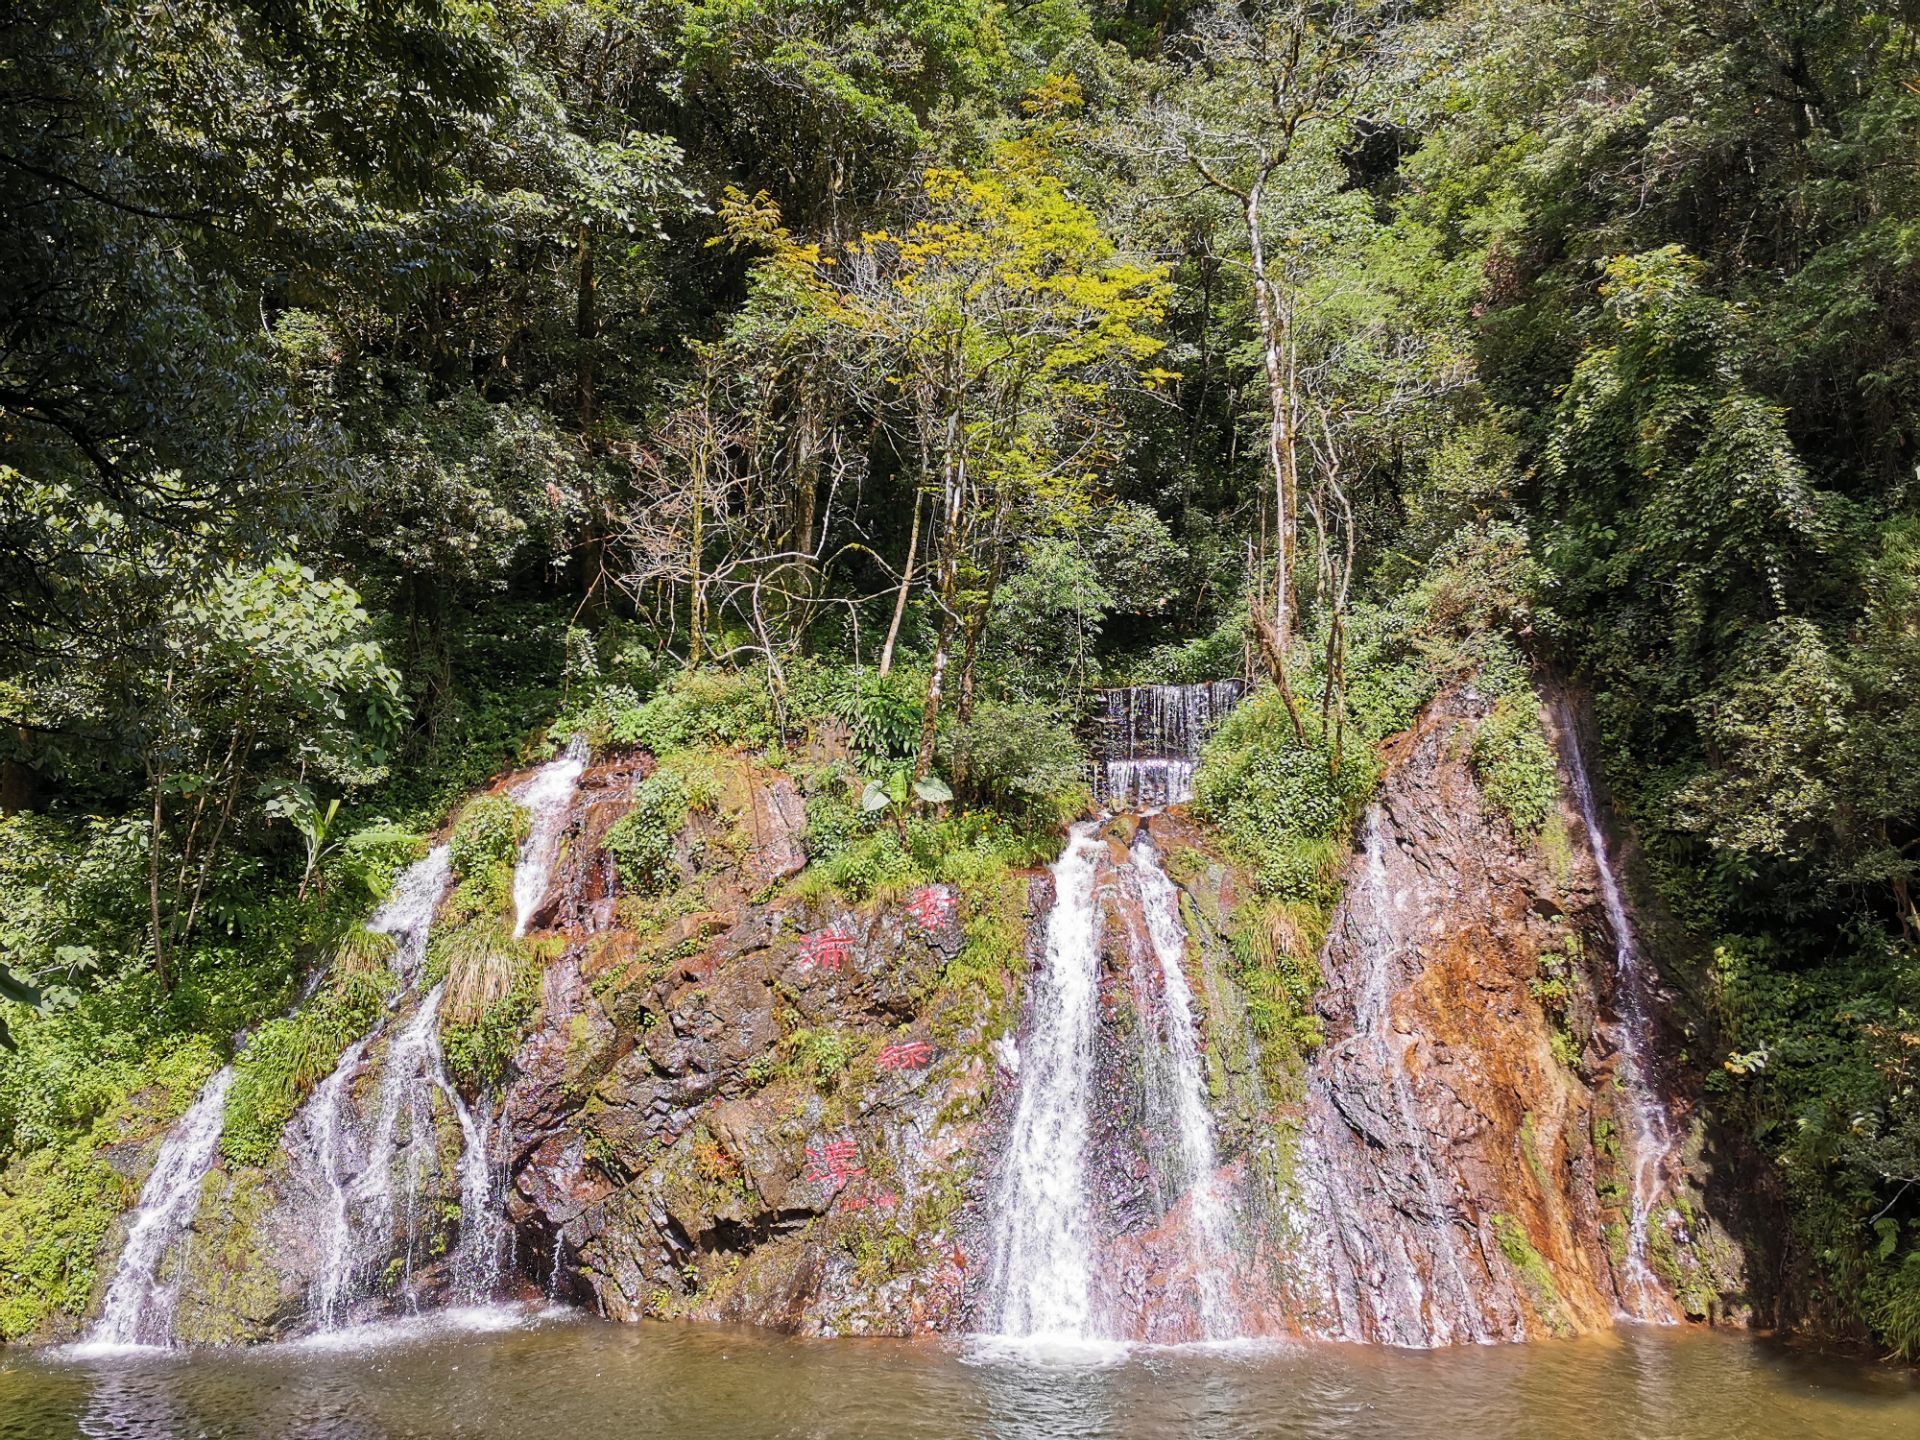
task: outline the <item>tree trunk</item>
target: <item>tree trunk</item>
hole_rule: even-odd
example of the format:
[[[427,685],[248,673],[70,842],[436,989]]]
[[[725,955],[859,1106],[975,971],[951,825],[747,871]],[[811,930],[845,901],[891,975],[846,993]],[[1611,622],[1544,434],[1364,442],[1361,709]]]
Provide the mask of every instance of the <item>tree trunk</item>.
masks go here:
[[[577,368],[576,373],[578,422],[583,435],[590,431],[593,421],[595,396],[592,342],[596,334],[594,253],[590,228],[584,221],[579,225],[577,251],[577,272],[578,278],[576,316]]]
[[[914,775],[916,781],[925,777],[932,768],[939,715],[950,658],[953,624],[953,602],[957,581],[966,477],[964,460],[959,453],[959,417],[957,409],[949,413],[946,426],[946,452],[943,464],[943,511],[937,557],[937,591],[940,613],[938,634],[923,715],[921,740]]]
[[[916,559],[925,486],[916,486],[908,552],[877,674],[883,677],[889,673],[909,596]]]
[[[170,994],[172,985],[168,962],[162,912],[160,871],[161,843],[163,820],[163,795],[166,772],[150,773],[152,804],[149,842],[148,885],[155,972],[163,994]]]
[[[1276,509],[1276,537],[1272,605],[1272,642],[1280,661],[1284,665],[1296,623],[1294,564],[1297,528],[1298,440],[1292,337],[1285,310],[1269,277],[1261,226],[1264,178],[1247,193],[1245,213],[1264,376],[1269,395],[1268,458]]]

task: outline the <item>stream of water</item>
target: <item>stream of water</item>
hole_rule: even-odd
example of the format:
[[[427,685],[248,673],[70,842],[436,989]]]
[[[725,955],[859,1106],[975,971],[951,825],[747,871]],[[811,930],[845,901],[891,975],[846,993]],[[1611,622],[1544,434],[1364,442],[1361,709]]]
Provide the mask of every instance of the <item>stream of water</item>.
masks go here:
[[[226,1098],[234,1074],[230,1066],[217,1072],[168,1135],[143,1190],[122,1255],[104,1301],[101,1316],[88,1335],[88,1342],[101,1348],[164,1343],[169,1339],[182,1276],[164,1277],[160,1269],[172,1245],[192,1219],[203,1182],[213,1162],[224,1123]]]
[[[1092,1074],[1098,964],[1095,882],[1104,845],[1091,821],[1073,826],[1067,848],[1053,868],[1056,898],[1047,923],[1045,962],[1029,1007],[1033,1018],[1018,1060],[1019,1091],[996,1195],[990,1293],[999,1297],[998,1330],[1004,1336],[1072,1341],[1094,1337],[1087,1183],[1088,1092]]]
[[[147,1353],[84,1360],[57,1353],[0,1350],[0,1438],[11,1440],[513,1440],[548,1434],[583,1440],[671,1437],[675,1440],[941,1440],[983,1436],[996,1440],[1238,1440],[1252,1436],[1334,1440],[1519,1440],[1595,1434],[1627,1440],[1909,1440],[1920,1431],[1920,1390],[1910,1372],[1805,1355],[1728,1334],[1642,1327],[1581,1341],[1423,1351],[1354,1346],[1143,1348],[1096,1357],[981,1352],[963,1343],[799,1340],[763,1332],[655,1324],[628,1326],[483,1310],[346,1333],[323,1342],[235,1352]]]
[[[1653,1023],[1650,1005],[1652,985],[1599,817],[1589,774],[1571,713],[1562,713],[1561,725],[1574,797],[1594,860],[1615,949],[1620,1089],[1631,1124],[1629,1208],[1623,1299],[1632,1317],[1669,1323],[1675,1319],[1671,1302],[1648,1262],[1649,1231],[1665,1193],[1665,1172],[1676,1145],[1647,1051]]]

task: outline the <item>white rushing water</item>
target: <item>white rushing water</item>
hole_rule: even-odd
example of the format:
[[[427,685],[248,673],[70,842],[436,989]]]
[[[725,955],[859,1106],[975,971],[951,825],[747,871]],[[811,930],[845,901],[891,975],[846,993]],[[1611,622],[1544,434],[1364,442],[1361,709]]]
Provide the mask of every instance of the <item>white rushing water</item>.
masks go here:
[[[100,1318],[87,1336],[88,1344],[102,1347],[169,1344],[181,1281],[179,1272],[168,1282],[160,1277],[162,1262],[192,1222],[204,1180],[213,1163],[224,1124],[226,1099],[234,1075],[230,1066],[217,1071],[165,1139],[141,1195],[138,1210],[107,1293]]]
[[[318,1175],[326,1197],[327,1234],[321,1265],[310,1290],[310,1315],[323,1336],[357,1322],[356,1305],[378,1290],[409,1313],[423,1305],[422,1270],[439,1257],[419,1253],[419,1246],[435,1229],[435,1216],[422,1210],[445,1195],[449,1181],[457,1185],[460,1209],[459,1239],[448,1263],[447,1288],[456,1301],[475,1305],[491,1298],[500,1280],[507,1235],[491,1153],[492,1110],[468,1103],[449,1074],[439,1036],[445,980],[417,994],[435,915],[452,881],[449,847],[441,845],[402,875],[368,927],[396,938],[392,967],[403,985],[397,1019],[351,1045],[330,1077],[315,1092],[287,1141],[305,1151],[305,1170]],[[574,794],[586,762],[585,744],[577,740],[512,793],[530,812],[529,832],[519,851],[513,879],[516,935],[523,935],[553,873]],[[378,1064],[378,1083],[365,1115],[357,1111],[353,1085],[368,1063]],[[449,1115],[458,1133],[459,1152],[449,1158],[442,1148],[442,1123]]]
[[[354,1260],[351,1188],[354,1170],[348,1151],[347,1095],[373,1037],[368,1035],[350,1045],[330,1075],[316,1089],[302,1116],[309,1133],[314,1164],[326,1189],[326,1234],[321,1263],[311,1289],[310,1306],[322,1329],[332,1329],[338,1321],[340,1303],[349,1291]]]
[[[1190,801],[1193,797],[1194,761],[1183,759],[1118,759],[1105,762],[1103,769],[1102,799],[1109,809],[1120,812],[1160,809]]]
[[[570,813],[572,797],[586,766],[588,751],[583,737],[575,736],[555,760],[542,767],[513,793],[513,798],[530,812],[529,832],[522,845],[514,877],[513,892],[516,914],[515,936],[525,935],[533,913],[542,899],[558,856],[561,838]]]
[[[451,850],[447,844],[434,846],[426,857],[407,868],[396,880],[387,898],[367,923],[367,929],[393,937],[396,943],[390,963],[395,974],[408,988],[417,981],[424,958],[434,916],[451,883]]]
[[[1379,808],[1367,812],[1364,831],[1365,863],[1362,882],[1368,903],[1365,971],[1354,997],[1353,1028],[1368,1053],[1371,1071],[1383,1081],[1402,1140],[1414,1161],[1428,1213],[1425,1231],[1440,1264],[1430,1278],[1451,1280],[1450,1306],[1427,1297],[1409,1247],[1415,1229],[1412,1215],[1391,1242],[1401,1251],[1400,1264],[1387,1267],[1393,1276],[1384,1299],[1399,1302],[1380,1305],[1384,1336],[1391,1344],[1449,1344],[1458,1333],[1448,1310],[1463,1319],[1470,1338],[1485,1343],[1490,1337],[1461,1265],[1455,1220],[1457,1207],[1435,1169],[1426,1130],[1416,1109],[1407,1074],[1406,1044],[1394,1026],[1391,1007],[1394,967],[1402,946],[1396,921],[1405,907],[1401,896],[1391,890],[1385,865],[1386,826]]]
[[[1219,1164],[1191,988],[1185,976],[1186,930],[1179,906],[1179,893],[1159,863],[1157,852],[1143,829],[1131,850],[1131,862],[1152,949],[1159,964],[1165,1015],[1164,1045],[1173,1070],[1172,1118],[1187,1189],[1188,1224],[1185,1232],[1198,1295],[1197,1317],[1205,1339],[1237,1337],[1243,1328],[1231,1287],[1233,1221],[1218,1178]]]
[[[1021,1052],[1019,1092],[994,1200],[998,1218],[990,1274],[991,1293],[999,1298],[998,1329],[1003,1336],[1078,1341],[1093,1337],[1092,1263],[1087,1202],[1088,1093],[1093,1073],[1093,1042],[1098,1010],[1095,880],[1104,845],[1085,821],[1072,827],[1066,849],[1053,867],[1056,899],[1048,919],[1044,967],[1031,989],[1031,1032]]]
[[[423,1003],[387,1043],[383,1054],[372,1056],[388,1027],[383,1023],[348,1047],[330,1075],[317,1087],[284,1140],[304,1172],[316,1176],[324,1195],[325,1238],[319,1266],[309,1290],[309,1315],[322,1332],[337,1329],[385,1268],[391,1245],[432,1161],[433,1133],[427,1061],[438,1054],[435,1005]],[[390,964],[405,993],[420,977],[435,914],[451,883],[450,848],[443,843],[399,876],[387,899],[368,922],[368,929],[392,936],[396,942]],[[354,1084],[374,1057],[380,1067],[380,1082],[370,1124],[355,1105]],[[407,1122],[408,1168],[405,1189],[396,1189],[395,1172],[403,1119]],[[402,1293],[411,1290],[411,1255],[403,1260]]]
[[[1664,1174],[1676,1146],[1646,1053],[1646,1037],[1652,1028],[1649,1007],[1650,982],[1599,819],[1588,772],[1571,715],[1562,714],[1567,760],[1577,804],[1597,871],[1604,905],[1614,939],[1620,1024],[1618,1030],[1620,1091],[1632,1125],[1630,1208],[1624,1271],[1625,1301],[1634,1319],[1673,1321],[1672,1307],[1648,1260],[1648,1236],[1653,1217],[1665,1194]]]

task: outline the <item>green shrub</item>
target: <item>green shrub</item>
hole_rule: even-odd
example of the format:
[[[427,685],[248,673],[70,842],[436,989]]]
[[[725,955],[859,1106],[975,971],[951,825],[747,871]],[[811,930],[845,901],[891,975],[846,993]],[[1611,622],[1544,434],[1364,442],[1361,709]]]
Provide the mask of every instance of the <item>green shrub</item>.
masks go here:
[[[677,839],[690,814],[688,789],[680,771],[663,766],[639,786],[631,810],[610,828],[603,839],[603,847],[613,857],[622,885],[646,896],[663,893],[678,884]]]
[[[895,670],[885,677],[866,669],[838,676],[829,686],[828,704],[833,714],[847,724],[851,745],[856,754],[872,764],[884,764],[905,760],[917,754],[921,734],[925,684],[906,670]]]
[[[1518,836],[1537,835],[1555,806],[1559,791],[1557,762],[1540,720],[1537,700],[1530,685],[1522,683],[1522,688],[1499,695],[1490,714],[1476,726],[1470,750],[1470,764],[1489,802],[1508,818]]]
[[[497,1087],[506,1077],[509,1064],[539,1006],[538,970],[531,967],[521,967],[513,987],[493,1001],[472,1021],[466,1022],[449,1019],[443,1025],[440,1039],[449,1071],[457,1082],[476,1088]]]
[[[796,1029],[783,1038],[782,1047],[785,1057],[784,1071],[791,1078],[816,1087],[832,1088],[847,1069],[856,1052],[857,1042],[841,1031],[826,1029]]]
[[[658,755],[675,750],[700,746],[756,748],[776,739],[772,707],[766,684],[757,673],[705,669],[678,673],[641,706],[613,717],[609,737],[622,745],[638,745]]]
[[[500,864],[512,865],[531,822],[524,808],[505,795],[491,794],[477,797],[465,807],[450,838],[450,860],[453,873],[460,878],[469,878]]]
[[[1350,742],[1337,769],[1316,714],[1304,712],[1308,737],[1300,742],[1277,692],[1265,689],[1236,708],[1205,747],[1195,781],[1197,808],[1220,826],[1233,850],[1252,867],[1261,892],[1287,900],[1329,906],[1336,900],[1354,819],[1374,787],[1378,762],[1369,746]]]
[[[285,1126],[312,1090],[333,1071],[345,1049],[371,1028],[384,1009],[386,997],[385,975],[362,970],[336,973],[326,988],[292,1015],[266,1021],[251,1036],[236,1059],[221,1145],[222,1153],[235,1164],[267,1164],[278,1147]]]
[[[1058,706],[988,701],[977,706],[968,726],[954,740],[948,773],[965,776],[967,792],[975,798],[1042,815],[1061,824],[1085,810],[1090,802],[1087,781],[1089,758],[1072,726],[1059,716]]]

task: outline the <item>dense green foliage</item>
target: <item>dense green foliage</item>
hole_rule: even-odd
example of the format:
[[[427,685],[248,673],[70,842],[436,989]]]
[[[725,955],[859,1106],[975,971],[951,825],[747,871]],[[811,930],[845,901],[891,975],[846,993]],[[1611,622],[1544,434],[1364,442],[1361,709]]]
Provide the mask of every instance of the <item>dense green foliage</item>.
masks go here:
[[[1235,936],[1268,1029],[1299,1041],[1337,865],[1377,770],[1373,749],[1443,684],[1472,684],[1493,705],[1469,757],[1488,797],[1524,838],[1549,821],[1554,779],[1532,681],[1545,668],[1592,695],[1610,795],[1638,839],[1634,876],[1713,1076],[1715,1114],[1782,1165],[1800,1259],[1891,1347],[1920,1354],[1920,705],[1920,521],[1912,485],[1920,437],[1920,25],[1895,0],[1435,0],[1042,0],[703,0],[276,5],[25,0],[0,35],[0,889],[0,1251],[0,1333],[80,1302],[117,1191],[97,1147],[184,1105],[187,1076],[240,1047],[228,1153],[256,1156],[381,997],[340,949],[400,863],[486,779],[574,732],[663,762],[609,842],[626,882],[670,904],[681,821],[717,804],[712,756],[748,746],[788,766],[805,792],[814,885],[864,899],[935,877],[969,888],[969,944],[949,981],[990,993],[1013,958],[1007,876],[1085,804],[1082,702],[1101,683],[1251,673],[1266,685],[1208,750],[1199,797],[1262,891]],[[447,1052],[469,1083],[495,1078],[536,997],[537,958],[511,937],[512,805],[483,800],[454,829],[458,884],[429,964],[449,988]],[[794,1065],[832,1069],[831,1038],[794,1043]],[[308,977],[331,966],[314,1004],[288,1014]]]

